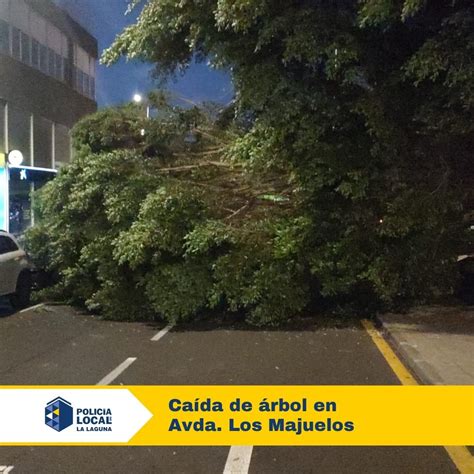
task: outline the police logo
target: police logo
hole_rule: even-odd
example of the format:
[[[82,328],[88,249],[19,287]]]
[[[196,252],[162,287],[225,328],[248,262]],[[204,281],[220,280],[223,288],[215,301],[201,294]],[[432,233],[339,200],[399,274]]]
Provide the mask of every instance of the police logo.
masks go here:
[[[50,427],[59,432],[68,427],[72,425],[73,421],[73,409],[70,403],[62,398],[58,397],[48,403],[45,409],[45,424]]]

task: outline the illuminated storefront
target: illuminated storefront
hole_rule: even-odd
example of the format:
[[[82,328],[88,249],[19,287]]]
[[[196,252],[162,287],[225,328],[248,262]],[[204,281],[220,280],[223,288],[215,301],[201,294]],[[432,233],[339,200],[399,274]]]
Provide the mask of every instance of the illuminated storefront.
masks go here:
[[[5,166],[0,169],[0,179],[2,192],[0,196],[0,207],[1,219],[0,228],[7,230],[16,235],[20,235],[28,228],[34,224],[34,191],[38,190],[55,176],[56,170],[26,166],[17,165],[13,165],[7,160],[1,159]]]
[[[28,228],[34,224],[34,191],[39,189],[56,175],[56,170],[37,167],[26,166],[22,166],[23,157],[21,152],[15,150],[5,159],[5,154],[0,154],[0,229],[7,230],[16,235],[20,235]]]
[[[20,235],[34,223],[34,192],[55,176],[59,168],[70,161],[71,153],[70,132],[68,128],[14,106],[9,102],[0,99],[0,228],[8,231],[16,235]]]

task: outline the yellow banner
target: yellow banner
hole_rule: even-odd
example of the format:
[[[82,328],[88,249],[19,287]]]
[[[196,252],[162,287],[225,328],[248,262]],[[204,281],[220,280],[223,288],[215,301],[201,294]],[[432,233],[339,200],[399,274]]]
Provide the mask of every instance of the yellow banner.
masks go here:
[[[474,386],[196,386],[164,386],[159,387],[130,387],[131,392],[155,415],[148,423],[129,443],[135,445],[383,445],[474,445]],[[222,411],[207,411],[209,400],[222,403]],[[200,411],[184,411],[196,406],[201,404]],[[211,407],[219,409],[218,404]]]
[[[0,429],[0,444],[30,444],[181,445],[339,445],[354,446],[399,445],[403,446],[440,445],[445,446],[474,445],[474,386],[188,386],[48,387],[38,386],[24,387],[0,387],[0,404],[10,393],[11,403],[29,403],[25,416],[30,430],[38,430],[37,437],[31,440],[22,431],[17,414],[9,427],[7,407]],[[125,432],[127,423],[138,425],[124,438],[110,438],[121,430]],[[46,423],[37,421],[37,414],[45,405]],[[15,392],[19,391],[30,390],[32,394],[21,397]]]

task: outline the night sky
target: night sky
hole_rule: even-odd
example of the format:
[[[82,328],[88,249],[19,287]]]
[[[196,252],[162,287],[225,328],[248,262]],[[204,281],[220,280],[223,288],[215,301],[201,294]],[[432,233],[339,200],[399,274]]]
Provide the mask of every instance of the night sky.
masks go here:
[[[125,16],[127,5],[127,0],[53,0],[60,6],[67,10],[69,14],[97,38],[100,52],[111,44],[118,33],[127,25],[133,22],[138,12]],[[112,67],[97,65],[97,77],[96,94],[99,107],[107,106],[130,101],[134,93],[145,93],[156,86],[150,75],[151,65],[146,63],[121,61]],[[226,104],[233,98],[233,91],[229,75],[222,71],[211,70],[207,65],[202,63],[192,65],[183,77],[168,83],[167,89],[174,91],[177,95],[196,102],[211,100]]]

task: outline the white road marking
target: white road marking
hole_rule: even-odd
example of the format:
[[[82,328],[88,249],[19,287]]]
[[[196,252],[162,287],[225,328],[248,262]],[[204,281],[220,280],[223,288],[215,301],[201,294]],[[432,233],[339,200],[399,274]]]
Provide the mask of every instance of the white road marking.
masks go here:
[[[97,385],[108,385],[113,381],[122,373],[134,362],[138,359],[135,357],[129,357],[117,367],[97,383]]]
[[[45,304],[41,303],[36,305],[20,310],[19,313],[22,313],[28,311],[33,310],[40,307],[45,306],[43,305]],[[0,467],[2,467],[1,465]],[[2,472],[1,470],[0,472]]]
[[[0,474],[8,474],[10,472],[14,469],[14,466],[6,466],[0,465]]]
[[[151,341],[158,341],[163,337],[173,328],[175,324],[173,323],[171,323],[161,330],[151,338]]]
[[[253,447],[254,446],[231,446],[227,459],[226,464],[224,470],[224,474],[247,474],[249,469]]]

